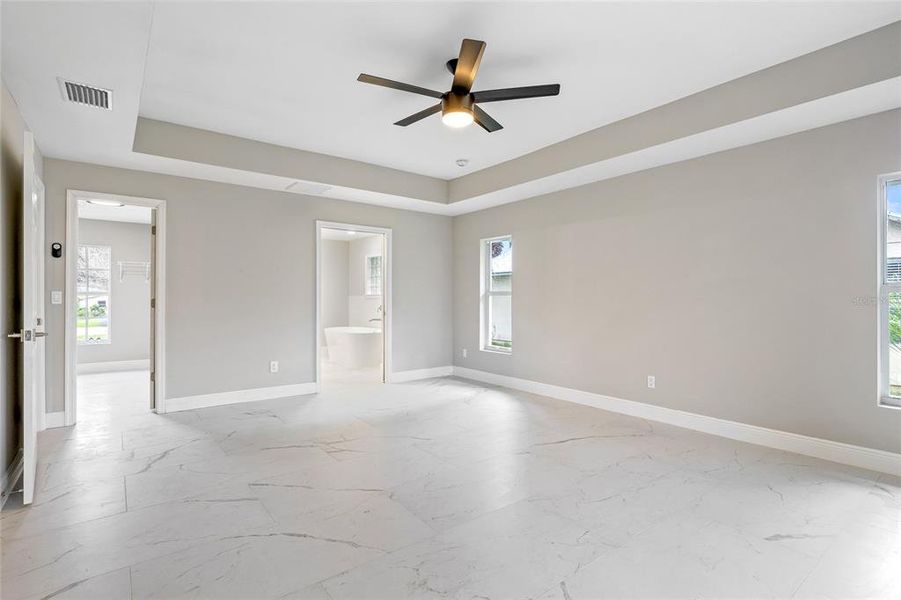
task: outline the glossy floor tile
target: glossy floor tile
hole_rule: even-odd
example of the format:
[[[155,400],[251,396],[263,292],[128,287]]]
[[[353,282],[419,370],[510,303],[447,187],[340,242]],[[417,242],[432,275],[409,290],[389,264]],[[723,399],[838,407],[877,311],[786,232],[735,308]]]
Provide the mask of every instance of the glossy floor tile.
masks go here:
[[[901,598],[901,481],[891,477],[536,396],[449,378],[395,385],[364,383],[333,384],[317,395],[159,415],[147,410],[146,372],[81,375],[78,425],[40,434],[38,487],[34,506],[22,508],[11,498],[1,515],[3,599],[58,598],[307,598],[315,600],[429,598],[493,599],[694,598]]]

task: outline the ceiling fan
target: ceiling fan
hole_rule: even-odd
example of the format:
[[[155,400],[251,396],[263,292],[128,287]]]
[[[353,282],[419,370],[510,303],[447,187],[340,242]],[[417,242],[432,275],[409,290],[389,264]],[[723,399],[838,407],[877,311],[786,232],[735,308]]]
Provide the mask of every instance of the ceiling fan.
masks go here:
[[[438,99],[439,103],[398,121],[394,124],[405,127],[441,111],[443,123],[451,127],[464,127],[474,122],[490,133],[502,129],[501,125],[477,105],[481,103],[559,95],[560,84],[551,84],[478,91],[471,91],[486,46],[485,42],[464,38],[458,58],[452,58],[446,63],[446,67],[454,77],[451,89],[444,93],[363,73],[359,74],[358,81],[422,95]]]

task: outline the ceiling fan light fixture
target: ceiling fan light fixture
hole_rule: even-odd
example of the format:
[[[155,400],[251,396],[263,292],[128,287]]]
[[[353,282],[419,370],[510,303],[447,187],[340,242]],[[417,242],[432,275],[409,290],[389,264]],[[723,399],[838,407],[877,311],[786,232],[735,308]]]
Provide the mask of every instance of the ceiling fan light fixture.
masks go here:
[[[453,111],[449,112],[445,112],[442,116],[442,122],[446,125],[453,128],[460,128],[465,127],[473,123],[474,119],[471,112],[463,111]]]
[[[442,100],[442,122],[446,125],[453,128],[460,128],[468,126],[474,122],[473,107],[473,101],[471,95],[459,95],[451,93],[445,96]]]
[[[519,99],[555,96],[560,92],[560,84],[534,85],[500,89],[472,91],[472,89],[486,45],[483,40],[463,39],[458,57],[453,58],[446,63],[447,68],[454,77],[450,91],[444,93],[430,89],[364,73],[359,74],[357,80],[363,83],[394,89],[436,99],[440,99],[440,103],[434,103],[426,108],[395,122],[396,126],[407,127],[441,111],[443,124],[453,128],[461,128],[475,123],[489,133],[502,130],[503,126],[494,119],[477,104]]]

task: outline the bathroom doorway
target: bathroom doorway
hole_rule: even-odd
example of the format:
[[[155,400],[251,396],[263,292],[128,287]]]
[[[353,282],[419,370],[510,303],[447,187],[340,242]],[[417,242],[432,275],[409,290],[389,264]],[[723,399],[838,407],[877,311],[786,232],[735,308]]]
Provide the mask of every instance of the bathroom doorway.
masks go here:
[[[387,380],[390,352],[390,229],[359,225],[319,221],[317,225],[317,380],[320,386],[351,384],[381,383]]]

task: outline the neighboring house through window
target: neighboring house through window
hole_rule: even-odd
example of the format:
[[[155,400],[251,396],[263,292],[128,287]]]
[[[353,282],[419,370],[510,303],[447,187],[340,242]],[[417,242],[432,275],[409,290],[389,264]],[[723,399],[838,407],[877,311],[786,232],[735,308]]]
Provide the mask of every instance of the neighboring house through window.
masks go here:
[[[897,406],[901,405],[901,175],[882,178],[881,199],[882,240],[880,273],[881,285],[879,301],[880,335],[880,395],[882,403]]]
[[[76,326],[77,330],[76,337],[79,344],[101,344],[110,343],[110,292],[111,270],[111,248],[107,246],[87,245],[80,245],[78,249],[76,282],[77,288]]]
[[[512,352],[512,287],[513,263],[512,236],[503,236],[482,241],[482,254],[481,335],[481,349],[486,350],[504,352]]]

